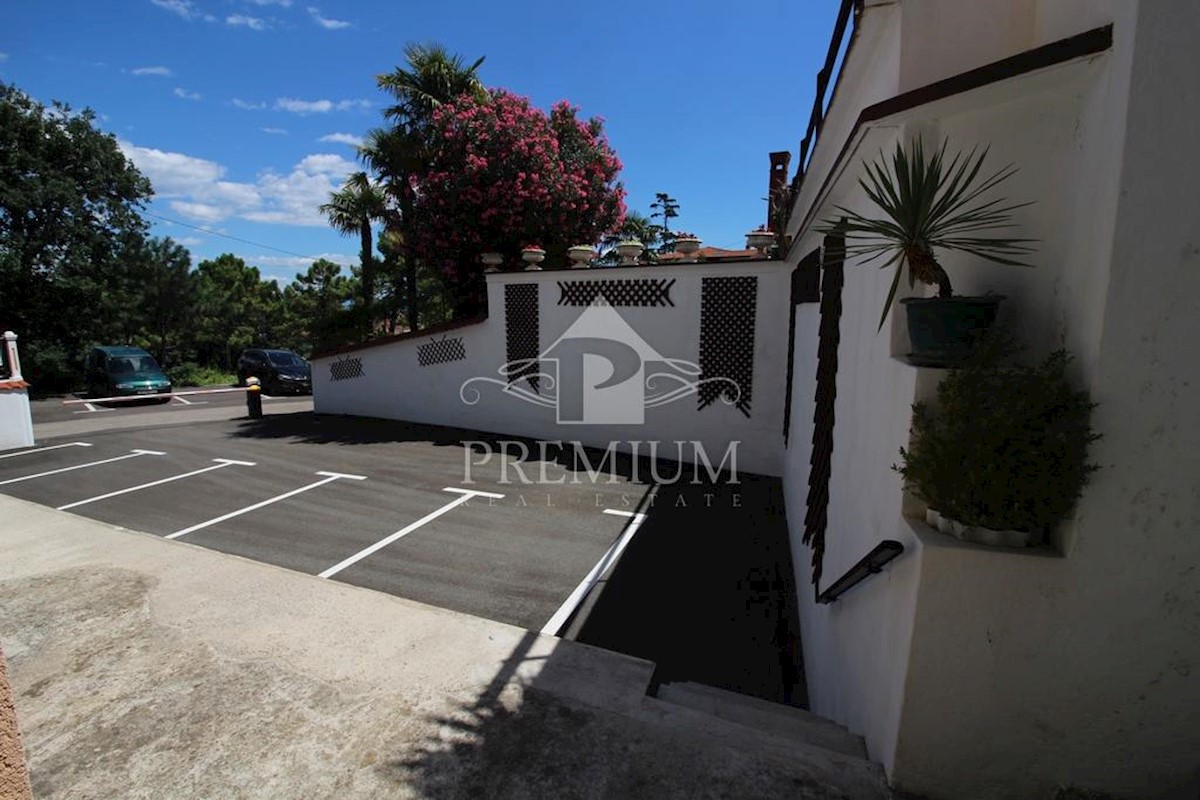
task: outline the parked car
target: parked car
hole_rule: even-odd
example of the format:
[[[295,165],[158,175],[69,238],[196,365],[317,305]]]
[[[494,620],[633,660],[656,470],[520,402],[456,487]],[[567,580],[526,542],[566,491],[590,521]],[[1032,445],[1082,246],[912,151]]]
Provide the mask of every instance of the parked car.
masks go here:
[[[269,349],[246,349],[238,360],[237,371],[238,383],[242,386],[246,385],[247,379],[252,376],[258,378],[266,394],[311,394],[312,389],[310,364],[292,351]]]
[[[170,381],[152,356],[143,349],[129,346],[98,346],[91,349],[85,358],[86,393],[93,397],[138,396],[170,395],[172,388]],[[170,397],[164,397],[161,402],[169,402]]]

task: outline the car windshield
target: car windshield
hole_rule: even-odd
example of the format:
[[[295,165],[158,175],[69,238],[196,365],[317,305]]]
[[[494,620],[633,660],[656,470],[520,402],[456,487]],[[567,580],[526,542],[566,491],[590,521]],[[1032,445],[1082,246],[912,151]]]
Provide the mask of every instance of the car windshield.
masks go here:
[[[159,367],[152,357],[148,355],[141,356],[127,356],[108,358],[108,369],[111,374],[131,374],[143,372],[154,372],[159,371]]]
[[[302,366],[306,363],[299,356],[291,352],[285,351],[268,351],[267,355],[271,363],[277,366]]]

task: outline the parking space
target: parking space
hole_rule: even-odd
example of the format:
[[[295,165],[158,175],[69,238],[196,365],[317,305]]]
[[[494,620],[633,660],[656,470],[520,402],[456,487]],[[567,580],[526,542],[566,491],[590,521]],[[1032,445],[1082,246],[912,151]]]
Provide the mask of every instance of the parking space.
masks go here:
[[[502,483],[502,468],[512,480],[517,474],[497,457],[472,469],[467,483],[463,442],[478,434],[392,422],[322,417],[301,413],[191,424],[99,431],[67,440],[46,440],[31,450],[0,456],[0,492],[125,527],[537,630],[554,620],[565,620],[581,595],[579,590],[623,533],[632,518],[604,511],[635,507],[647,488],[620,480],[616,483],[570,482],[574,474],[555,464],[534,466],[557,484]]]

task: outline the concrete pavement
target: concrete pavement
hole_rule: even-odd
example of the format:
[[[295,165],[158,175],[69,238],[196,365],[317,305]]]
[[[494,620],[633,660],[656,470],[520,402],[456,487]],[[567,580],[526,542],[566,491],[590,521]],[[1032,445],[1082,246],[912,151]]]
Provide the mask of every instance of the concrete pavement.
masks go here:
[[[786,756],[740,748],[735,737],[699,735],[646,718],[640,709],[653,666],[648,662],[419,603],[112,526],[8,497],[0,497],[0,627],[37,797],[412,797],[441,796],[684,797],[781,795],[809,798],[883,797],[871,774],[835,757]]]

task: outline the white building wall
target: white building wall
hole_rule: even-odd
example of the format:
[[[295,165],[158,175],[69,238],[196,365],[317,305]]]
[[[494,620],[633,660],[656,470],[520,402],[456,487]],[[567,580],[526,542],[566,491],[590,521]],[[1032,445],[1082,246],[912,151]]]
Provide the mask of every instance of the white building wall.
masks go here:
[[[814,216],[826,216],[835,204],[867,207],[854,185],[861,160],[916,132],[950,139],[951,147],[991,144],[993,164],[1015,162],[1020,169],[1003,194],[1038,203],[1020,213],[1021,234],[1039,238],[1034,270],[1022,270],[949,257],[943,261],[961,294],[995,291],[1008,295],[1003,314],[1017,322],[1034,355],[1065,345],[1078,356],[1074,375],[1099,404],[1093,424],[1104,436],[1092,453],[1102,468],[1060,535],[1059,554],[1005,551],[960,543],[924,527],[891,468],[908,436],[910,403],[931,395],[941,373],[911,368],[894,357],[907,351],[901,310],[878,336],[874,331],[890,275],[851,263],[846,265],[824,586],[885,537],[903,542],[907,552],[885,570],[826,608],[812,602],[806,546],[794,550],[809,694],[814,710],[859,731],[898,787],[933,798],[1029,798],[1072,784],[1131,797],[1162,797],[1200,779],[1200,681],[1195,680],[1200,658],[1200,417],[1200,363],[1189,350],[1200,333],[1200,166],[1188,157],[1200,119],[1199,8],[1184,0],[1165,2],[1037,3],[1029,47],[1114,22],[1114,48],[1089,62],[1048,70],[915,110],[872,127]],[[786,455],[784,481],[794,548],[802,533],[811,423],[794,401],[792,442]],[[795,398],[811,397],[816,344],[797,339]],[[800,229],[795,258],[820,243],[820,234]],[[982,61],[952,66],[959,71],[993,59],[997,47],[977,43]],[[901,62],[916,63],[941,51],[934,47],[902,54]],[[826,176],[817,168],[807,176],[803,201]],[[939,4],[901,0],[917,16]],[[839,103],[873,103],[862,95],[839,95]],[[822,144],[825,156],[843,146],[837,137]],[[999,37],[1019,41],[1024,21]],[[794,227],[809,213],[801,201],[791,222]],[[905,38],[905,48],[921,48],[921,40]],[[837,112],[857,118],[862,106]],[[968,51],[946,45],[961,60]]]
[[[676,453],[674,441],[700,442],[715,466],[730,444],[736,441],[739,470],[777,476],[782,472],[782,413],[785,392],[787,311],[790,288],[787,267],[782,262],[756,261],[563,271],[499,273],[488,276],[489,318],[480,324],[446,333],[451,337],[463,336],[467,360],[425,367],[417,366],[417,347],[435,337],[420,337],[363,349],[347,354],[362,359],[365,377],[332,382],[328,365],[344,355],[316,358],[313,362],[314,403],[317,413],[354,414],[452,426],[544,440],[580,441],[586,445],[605,447],[611,442],[670,442],[660,454]],[[479,403],[468,405],[459,397],[463,382],[476,377],[500,378],[497,370],[506,360],[504,285],[530,282],[539,284],[540,349],[545,350],[580,316],[584,308],[558,305],[560,292],[556,282],[614,279],[676,279],[671,291],[672,307],[620,307],[615,310],[661,355],[698,363],[702,278],[740,275],[757,276],[753,400],[749,417],[720,400],[699,411],[696,396],[647,410],[644,425],[558,425],[554,409],[536,406],[503,393],[498,387],[475,384],[482,392]],[[641,444],[638,451],[645,456],[648,444]],[[685,459],[691,461],[690,447],[684,450]]]

